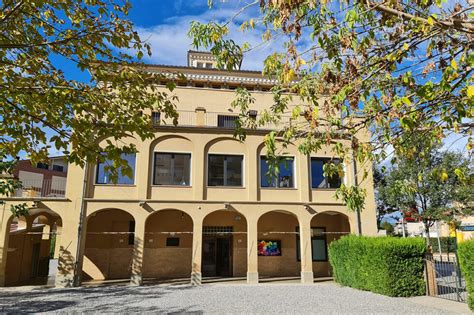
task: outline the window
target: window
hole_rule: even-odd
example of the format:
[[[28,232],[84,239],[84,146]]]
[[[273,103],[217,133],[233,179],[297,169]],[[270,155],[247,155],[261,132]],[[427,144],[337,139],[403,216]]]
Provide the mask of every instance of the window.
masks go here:
[[[238,116],[226,115],[218,115],[218,127],[229,128],[235,128],[235,123],[238,118]]]
[[[180,239],[176,237],[170,237],[166,239],[166,246],[169,247],[179,247],[180,241]]]
[[[312,259],[314,261],[327,261],[327,246],[326,233],[325,235],[326,229],[323,227],[311,227]],[[297,260],[299,261],[301,260],[300,255],[300,242],[299,233],[297,235]],[[298,226],[296,229],[298,233],[299,231]]]
[[[38,163],[37,162],[36,168],[43,169],[44,169],[48,170],[49,166],[48,164],[44,163],[40,163],[42,162]]]
[[[260,159],[260,169],[261,187],[289,188],[294,188],[294,157],[287,157],[282,160],[279,164],[279,168],[278,172],[275,177],[268,174],[269,168],[266,157],[262,156]]]
[[[64,167],[60,165],[53,165],[52,168],[53,171],[63,172],[64,171]]]
[[[160,112],[156,112],[154,110],[151,114],[151,121],[153,126],[156,126],[160,124],[161,119],[160,119],[161,117]]]
[[[208,156],[208,186],[242,186],[242,172],[243,156],[239,155],[220,155],[212,154]]]
[[[154,170],[153,183],[155,185],[171,185],[190,186],[190,181],[191,154],[179,153],[161,153],[155,152]]]
[[[197,62],[197,68],[203,68],[204,66],[205,65],[201,62]]]
[[[324,176],[323,168],[326,163],[330,163],[331,161],[330,159],[318,158],[311,158],[311,182],[312,188],[339,188],[341,184],[341,178],[337,175],[329,177]],[[337,164],[341,162],[336,159],[332,159],[332,163]]]
[[[129,226],[128,243],[130,245],[134,245],[134,239],[135,225],[135,221],[129,221]]]
[[[100,162],[97,164],[96,177],[96,184],[122,184],[129,185],[134,184],[134,178],[135,168],[136,156],[133,152],[133,154],[121,154],[121,158],[127,161],[128,165],[132,168],[132,177],[122,175],[121,168],[120,166],[117,170],[118,174],[117,182],[113,182],[110,177],[110,171],[106,170],[106,166],[112,166],[112,161],[106,160],[104,163]]]
[[[208,68],[212,68],[212,63],[205,63],[205,67]]]

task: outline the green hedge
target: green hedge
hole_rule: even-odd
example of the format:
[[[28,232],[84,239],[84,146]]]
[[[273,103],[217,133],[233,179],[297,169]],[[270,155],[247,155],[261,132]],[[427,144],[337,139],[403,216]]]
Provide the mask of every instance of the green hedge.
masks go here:
[[[461,272],[466,280],[467,289],[468,293],[468,304],[470,309],[474,311],[474,239],[472,240],[466,241],[459,243],[458,248],[458,255],[461,268]]]
[[[444,253],[449,253],[447,252],[454,253],[456,250],[456,238],[454,237],[440,237],[441,248],[441,252]],[[433,253],[438,253],[439,251],[438,246],[439,248],[438,239],[436,238],[430,238],[430,243],[432,247]]]
[[[332,267],[335,281],[342,285],[390,296],[401,297],[425,295],[424,269],[424,259],[426,252],[426,246],[424,240],[420,238],[369,237],[349,235],[329,244],[329,260]]]

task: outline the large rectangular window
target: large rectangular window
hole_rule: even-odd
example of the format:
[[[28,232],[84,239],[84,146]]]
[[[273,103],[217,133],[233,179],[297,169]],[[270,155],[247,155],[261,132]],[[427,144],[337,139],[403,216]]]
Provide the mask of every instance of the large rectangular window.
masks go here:
[[[239,155],[224,155],[210,154],[208,157],[208,186],[243,186],[242,182],[243,174],[242,176],[243,166],[243,156]]]
[[[312,261],[328,261],[327,254],[327,248],[326,229],[323,227],[312,227],[311,230],[312,255]],[[300,261],[300,238],[298,232],[297,237],[297,260]],[[299,230],[297,227],[297,233]]]
[[[153,185],[171,185],[190,186],[190,181],[191,154],[179,153],[164,153],[156,152],[155,155],[154,168]]]
[[[104,163],[100,162],[97,164],[96,177],[96,184],[119,184],[130,185],[134,184],[135,165],[136,161],[136,156],[133,152],[132,154],[122,154],[121,159],[125,160],[132,170],[132,177],[127,176],[122,174],[122,170],[120,166],[117,170],[118,176],[116,182],[112,182],[110,171],[106,170],[107,166],[112,166],[112,161],[107,159]]]
[[[269,174],[269,166],[267,163],[267,158],[263,156],[260,159],[260,167],[261,187],[289,188],[294,188],[294,157],[286,157],[280,162],[278,166],[278,170],[276,174]]]
[[[311,182],[312,188],[340,188],[342,181],[339,175],[334,175],[329,177],[324,175],[323,167],[326,163],[330,163],[331,160],[327,158],[311,158]],[[341,160],[333,159],[332,163],[339,164]]]

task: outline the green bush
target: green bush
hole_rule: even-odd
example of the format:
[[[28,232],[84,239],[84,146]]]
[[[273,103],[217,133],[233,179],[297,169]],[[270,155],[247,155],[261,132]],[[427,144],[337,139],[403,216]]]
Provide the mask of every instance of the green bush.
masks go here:
[[[454,237],[440,237],[441,248],[441,252],[444,253],[449,253],[447,252],[454,253],[456,250],[456,238]],[[438,239],[436,238],[430,238],[430,243],[432,247],[433,253],[438,253],[439,251],[438,247],[439,249]]]
[[[424,259],[426,252],[426,246],[422,238],[368,237],[349,235],[329,244],[329,260],[332,267],[335,281],[342,285],[390,296],[401,297],[425,295],[424,266]]]
[[[458,255],[461,268],[461,272],[466,280],[467,289],[468,293],[468,304],[470,309],[474,311],[474,239],[472,240],[466,241],[459,243],[458,248]]]

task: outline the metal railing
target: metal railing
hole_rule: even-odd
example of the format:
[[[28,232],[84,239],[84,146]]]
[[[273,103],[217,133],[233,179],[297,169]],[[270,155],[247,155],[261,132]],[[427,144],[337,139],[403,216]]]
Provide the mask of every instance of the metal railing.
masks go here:
[[[50,179],[45,179],[41,180],[21,180],[22,185],[21,189],[16,190],[14,197],[36,197],[59,198],[63,198],[65,195],[65,190],[66,186],[65,181],[54,180]]]
[[[205,127],[216,127],[228,129],[232,129],[235,128],[235,123],[238,118],[238,115],[234,113],[216,112],[206,112],[205,115]],[[276,123],[268,122],[263,125],[257,126],[257,129],[268,130],[285,127],[284,126],[292,123],[292,117],[289,115],[285,115]],[[258,122],[262,117],[261,115],[249,116],[254,119]]]

